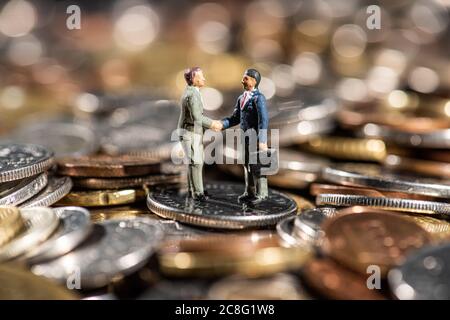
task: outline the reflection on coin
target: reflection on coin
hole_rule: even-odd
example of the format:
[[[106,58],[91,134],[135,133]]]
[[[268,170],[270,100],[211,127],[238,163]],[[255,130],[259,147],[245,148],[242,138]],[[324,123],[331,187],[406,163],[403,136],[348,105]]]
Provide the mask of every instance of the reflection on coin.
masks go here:
[[[21,215],[19,211],[16,207],[8,206],[0,206],[0,247],[10,241],[13,237],[17,235],[24,225],[24,222]]]
[[[127,275],[138,269],[147,261],[162,238],[162,232],[157,224],[144,218],[137,218],[132,220],[115,220],[105,221],[95,225],[90,237],[80,246],[75,250],[61,257],[46,263],[39,264],[32,266],[32,272],[55,280],[64,284],[72,273],[78,270],[81,277],[81,289],[101,287],[108,284],[112,278],[118,275]]]
[[[310,298],[303,288],[302,288],[298,279],[290,274],[280,273],[270,277],[255,279],[250,279],[238,276],[233,276],[225,278],[213,284],[210,289],[208,295],[208,299],[219,300],[304,300]]]
[[[343,210],[339,210],[337,216],[326,221],[323,226],[325,234],[323,245],[324,252],[339,262],[356,271],[366,275],[368,265],[376,265],[380,267],[381,275],[385,276],[389,269],[402,263],[406,255],[430,243],[431,239],[428,233],[415,223],[396,214],[385,211],[362,207],[354,207]]]
[[[93,131],[88,127],[82,124],[67,122],[55,122],[34,123],[23,127],[13,133],[11,138],[15,141],[19,141],[25,143],[39,144],[44,146],[53,151],[56,158],[65,157],[74,157],[91,154],[97,151],[98,147],[97,139]]]
[[[330,299],[345,300],[380,300],[385,298],[375,290],[370,290],[367,286],[367,277],[354,272],[342,266],[330,259],[316,259],[307,263],[302,270],[302,274],[305,282],[322,295]]]
[[[45,189],[44,189],[38,194],[25,202],[20,204],[20,207],[24,208],[28,207],[49,206],[55,203],[61,199],[69,193],[72,187],[72,180],[68,177],[61,177],[49,176],[48,183]]]
[[[124,177],[145,175],[160,172],[160,163],[154,159],[141,157],[127,156],[126,155],[113,157],[101,155],[96,156],[69,158],[64,158],[59,160],[58,165],[58,171],[61,175],[65,175],[77,177]]]
[[[61,221],[61,225],[53,235],[42,244],[29,252],[24,256],[28,263],[33,264],[61,256],[77,247],[91,232],[92,228],[88,211],[80,207],[63,207],[59,208],[53,209],[58,217]]]
[[[430,196],[446,198],[450,198],[450,184],[443,180],[419,178],[401,175],[397,175],[383,170],[380,166],[364,164],[354,164],[348,163],[325,168],[322,173],[323,178],[331,182],[346,185],[368,187],[383,190],[393,191],[425,195]]]
[[[59,286],[44,278],[35,275],[29,271],[23,269],[17,265],[13,264],[2,264],[0,267],[0,300],[71,300],[80,299],[77,295],[61,286]]]
[[[403,264],[389,273],[388,278],[391,289],[397,298],[403,300],[446,300],[450,299],[450,244],[444,244],[439,246],[425,248],[408,257]]]
[[[273,225],[283,218],[296,213],[297,208],[295,202],[288,197],[274,190],[270,190],[268,199],[254,207],[249,207],[244,204],[238,203],[237,199],[244,191],[244,185],[226,182],[207,183],[205,187],[211,196],[206,202],[200,203],[196,203],[188,198],[187,190],[174,187],[163,188],[150,192],[147,198],[147,204],[150,210],[163,217],[194,225],[227,229],[239,229],[269,225]]]
[[[434,176],[440,178],[444,177],[446,178],[450,178],[450,164],[446,162],[425,160],[410,158],[403,157],[395,155],[388,155],[385,160],[383,164],[388,168],[410,172],[422,175]]]
[[[114,190],[92,191],[75,191],[71,192],[58,202],[57,201],[56,205],[61,206],[80,206],[87,207],[119,205],[133,203],[140,200],[145,198],[145,194],[144,190],[125,189],[127,190]]]
[[[293,235],[294,223],[294,222],[297,217],[295,216],[291,216],[293,217],[288,217],[284,219],[277,223],[276,229],[279,236],[281,240],[281,244],[286,247],[305,246],[309,244],[304,240],[300,239]]]
[[[0,183],[22,179],[36,175],[50,168],[53,163],[53,153],[43,147],[38,145],[26,144],[2,143],[0,146]]]
[[[323,237],[324,233],[321,227],[324,221],[335,216],[336,214],[336,209],[329,207],[320,207],[322,208],[317,208],[303,211],[294,221],[294,225],[293,232],[296,237],[305,241],[309,242],[313,244],[319,244]]]
[[[0,205],[17,205],[29,199],[40,192],[47,184],[48,178],[46,173],[42,173],[37,176],[16,181],[9,182],[5,183],[0,186]]]
[[[48,238],[58,226],[59,222],[57,215],[50,208],[40,207],[33,208],[28,208],[20,209],[20,213],[25,221],[25,229],[10,242],[0,248],[0,261],[6,261],[17,257],[33,249]]]

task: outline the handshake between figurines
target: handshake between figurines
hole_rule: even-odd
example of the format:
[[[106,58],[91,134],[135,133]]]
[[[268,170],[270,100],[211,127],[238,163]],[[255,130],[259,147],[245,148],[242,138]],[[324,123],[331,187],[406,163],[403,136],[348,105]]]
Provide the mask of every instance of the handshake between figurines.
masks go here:
[[[210,127],[211,129],[217,132],[221,131],[223,129],[223,125],[221,121],[217,120],[212,120],[212,123]]]

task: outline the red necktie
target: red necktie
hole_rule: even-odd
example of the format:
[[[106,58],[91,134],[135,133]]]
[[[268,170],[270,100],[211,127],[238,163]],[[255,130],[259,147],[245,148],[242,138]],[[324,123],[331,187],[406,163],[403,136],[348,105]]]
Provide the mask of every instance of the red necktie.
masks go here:
[[[241,109],[243,109],[245,105],[247,96],[247,90],[244,94],[241,104]]]

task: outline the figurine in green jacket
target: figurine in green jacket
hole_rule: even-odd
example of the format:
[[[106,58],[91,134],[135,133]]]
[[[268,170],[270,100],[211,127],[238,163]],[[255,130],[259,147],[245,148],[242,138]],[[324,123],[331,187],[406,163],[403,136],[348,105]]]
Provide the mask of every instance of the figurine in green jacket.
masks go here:
[[[185,71],[184,75],[187,85],[181,99],[181,112],[178,124],[178,128],[180,133],[180,139],[186,156],[189,162],[188,167],[188,186],[189,194],[194,200],[203,202],[207,200],[204,190],[203,183],[203,134],[204,128],[212,129],[218,131],[223,127],[219,120],[213,120],[203,115],[203,101],[199,89],[205,85],[205,78],[202,71],[199,67],[193,67]]]

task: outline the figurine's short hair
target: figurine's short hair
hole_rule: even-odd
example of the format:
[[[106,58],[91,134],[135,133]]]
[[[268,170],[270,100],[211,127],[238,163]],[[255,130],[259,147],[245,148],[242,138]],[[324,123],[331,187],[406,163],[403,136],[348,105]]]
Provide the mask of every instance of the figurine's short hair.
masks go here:
[[[201,68],[196,66],[197,67],[192,67],[185,70],[184,72],[184,76],[185,80],[188,85],[192,85],[193,84],[193,80],[197,72],[201,71]]]
[[[257,89],[261,80],[261,76],[259,72],[255,69],[247,69],[244,74],[245,74],[255,79],[256,81],[256,86],[255,86]]]

